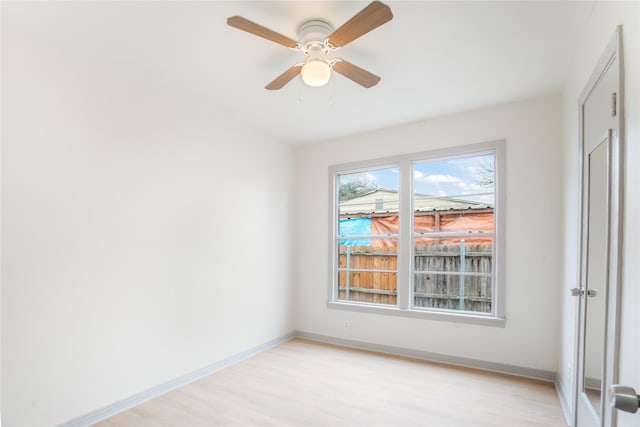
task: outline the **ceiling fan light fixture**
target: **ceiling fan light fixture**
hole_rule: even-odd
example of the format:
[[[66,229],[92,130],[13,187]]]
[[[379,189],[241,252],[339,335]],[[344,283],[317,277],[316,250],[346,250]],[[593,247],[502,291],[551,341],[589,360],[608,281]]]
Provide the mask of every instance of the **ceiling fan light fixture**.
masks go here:
[[[374,87],[381,78],[340,58],[327,59],[328,54],[350,43],[392,19],[393,15],[390,8],[379,0],[374,0],[336,30],[327,21],[320,19],[313,19],[303,22],[298,28],[298,41],[283,35],[260,25],[240,16],[232,16],[227,19],[227,25],[303,53],[307,56],[306,62],[293,65],[271,82],[264,87],[268,90],[278,90],[282,88],[300,74],[305,84],[314,87],[321,87],[327,84],[331,78],[332,70],[365,88]]]
[[[303,80],[306,84],[312,87],[320,87],[326,85],[330,79],[331,75],[331,68],[327,62],[321,59],[311,59],[304,64],[300,72]]]

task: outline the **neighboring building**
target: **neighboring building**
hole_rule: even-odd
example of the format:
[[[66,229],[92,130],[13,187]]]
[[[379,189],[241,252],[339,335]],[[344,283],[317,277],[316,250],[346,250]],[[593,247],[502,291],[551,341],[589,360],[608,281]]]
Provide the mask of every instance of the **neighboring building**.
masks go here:
[[[360,215],[376,213],[383,213],[398,212],[399,204],[398,192],[395,190],[384,189],[380,188],[365,194],[345,201],[340,204],[340,216],[343,217],[350,215]],[[482,209],[493,208],[491,205],[465,200],[454,198],[425,195],[415,193],[415,207],[416,211],[448,210],[453,209]]]

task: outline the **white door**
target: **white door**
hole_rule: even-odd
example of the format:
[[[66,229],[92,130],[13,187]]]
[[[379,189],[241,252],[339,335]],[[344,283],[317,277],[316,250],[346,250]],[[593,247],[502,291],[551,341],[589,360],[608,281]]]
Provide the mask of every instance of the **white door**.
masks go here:
[[[619,131],[620,127],[620,35],[617,31],[580,98],[582,170],[581,266],[579,287],[571,291],[578,299],[578,331],[576,351],[577,366],[574,396],[574,425],[578,427],[607,426],[615,425],[615,414],[610,405],[611,398],[607,392],[617,380],[618,334],[618,310],[620,258],[619,251],[621,240],[620,228],[621,224],[619,196],[621,180]]]

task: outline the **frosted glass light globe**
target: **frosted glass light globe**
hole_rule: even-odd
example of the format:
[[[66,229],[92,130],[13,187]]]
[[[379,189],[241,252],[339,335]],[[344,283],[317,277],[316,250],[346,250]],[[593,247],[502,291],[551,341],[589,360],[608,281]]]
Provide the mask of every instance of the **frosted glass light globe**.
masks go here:
[[[301,77],[306,84],[313,87],[320,87],[325,85],[329,81],[331,74],[331,69],[325,61],[318,59],[313,59],[304,64],[301,70]]]

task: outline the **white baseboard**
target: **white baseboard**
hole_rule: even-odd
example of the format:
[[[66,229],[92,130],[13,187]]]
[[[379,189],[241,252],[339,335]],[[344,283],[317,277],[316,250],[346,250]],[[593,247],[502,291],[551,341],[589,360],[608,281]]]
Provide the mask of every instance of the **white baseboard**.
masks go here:
[[[140,404],[202,378],[296,337],[342,346],[407,357],[452,365],[472,368],[551,382],[555,382],[560,395],[561,386],[555,372],[473,359],[404,348],[370,343],[327,336],[300,331],[294,331],[287,334],[246,350],[242,352],[154,387],[61,424],[57,427],[84,427],[94,424]],[[566,417],[566,401],[561,397],[561,404]]]
[[[566,391],[568,390],[564,386],[561,378],[558,374],[554,382],[556,390],[567,426],[571,426],[571,407],[567,399]]]
[[[186,374],[137,394],[124,399],[61,424],[57,427],[82,427],[89,426],[159,396],[195,381],[222,369],[228,367],[268,349],[283,343],[295,337],[295,331],[266,342],[212,364]]]
[[[472,368],[499,373],[551,382],[554,382],[556,378],[556,373],[551,371],[517,366],[462,357],[446,355],[442,354],[391,346],[320,335],[312,333],[297,331],[296,336],[301,338],[353,348],[408,357],[451,365]]]

